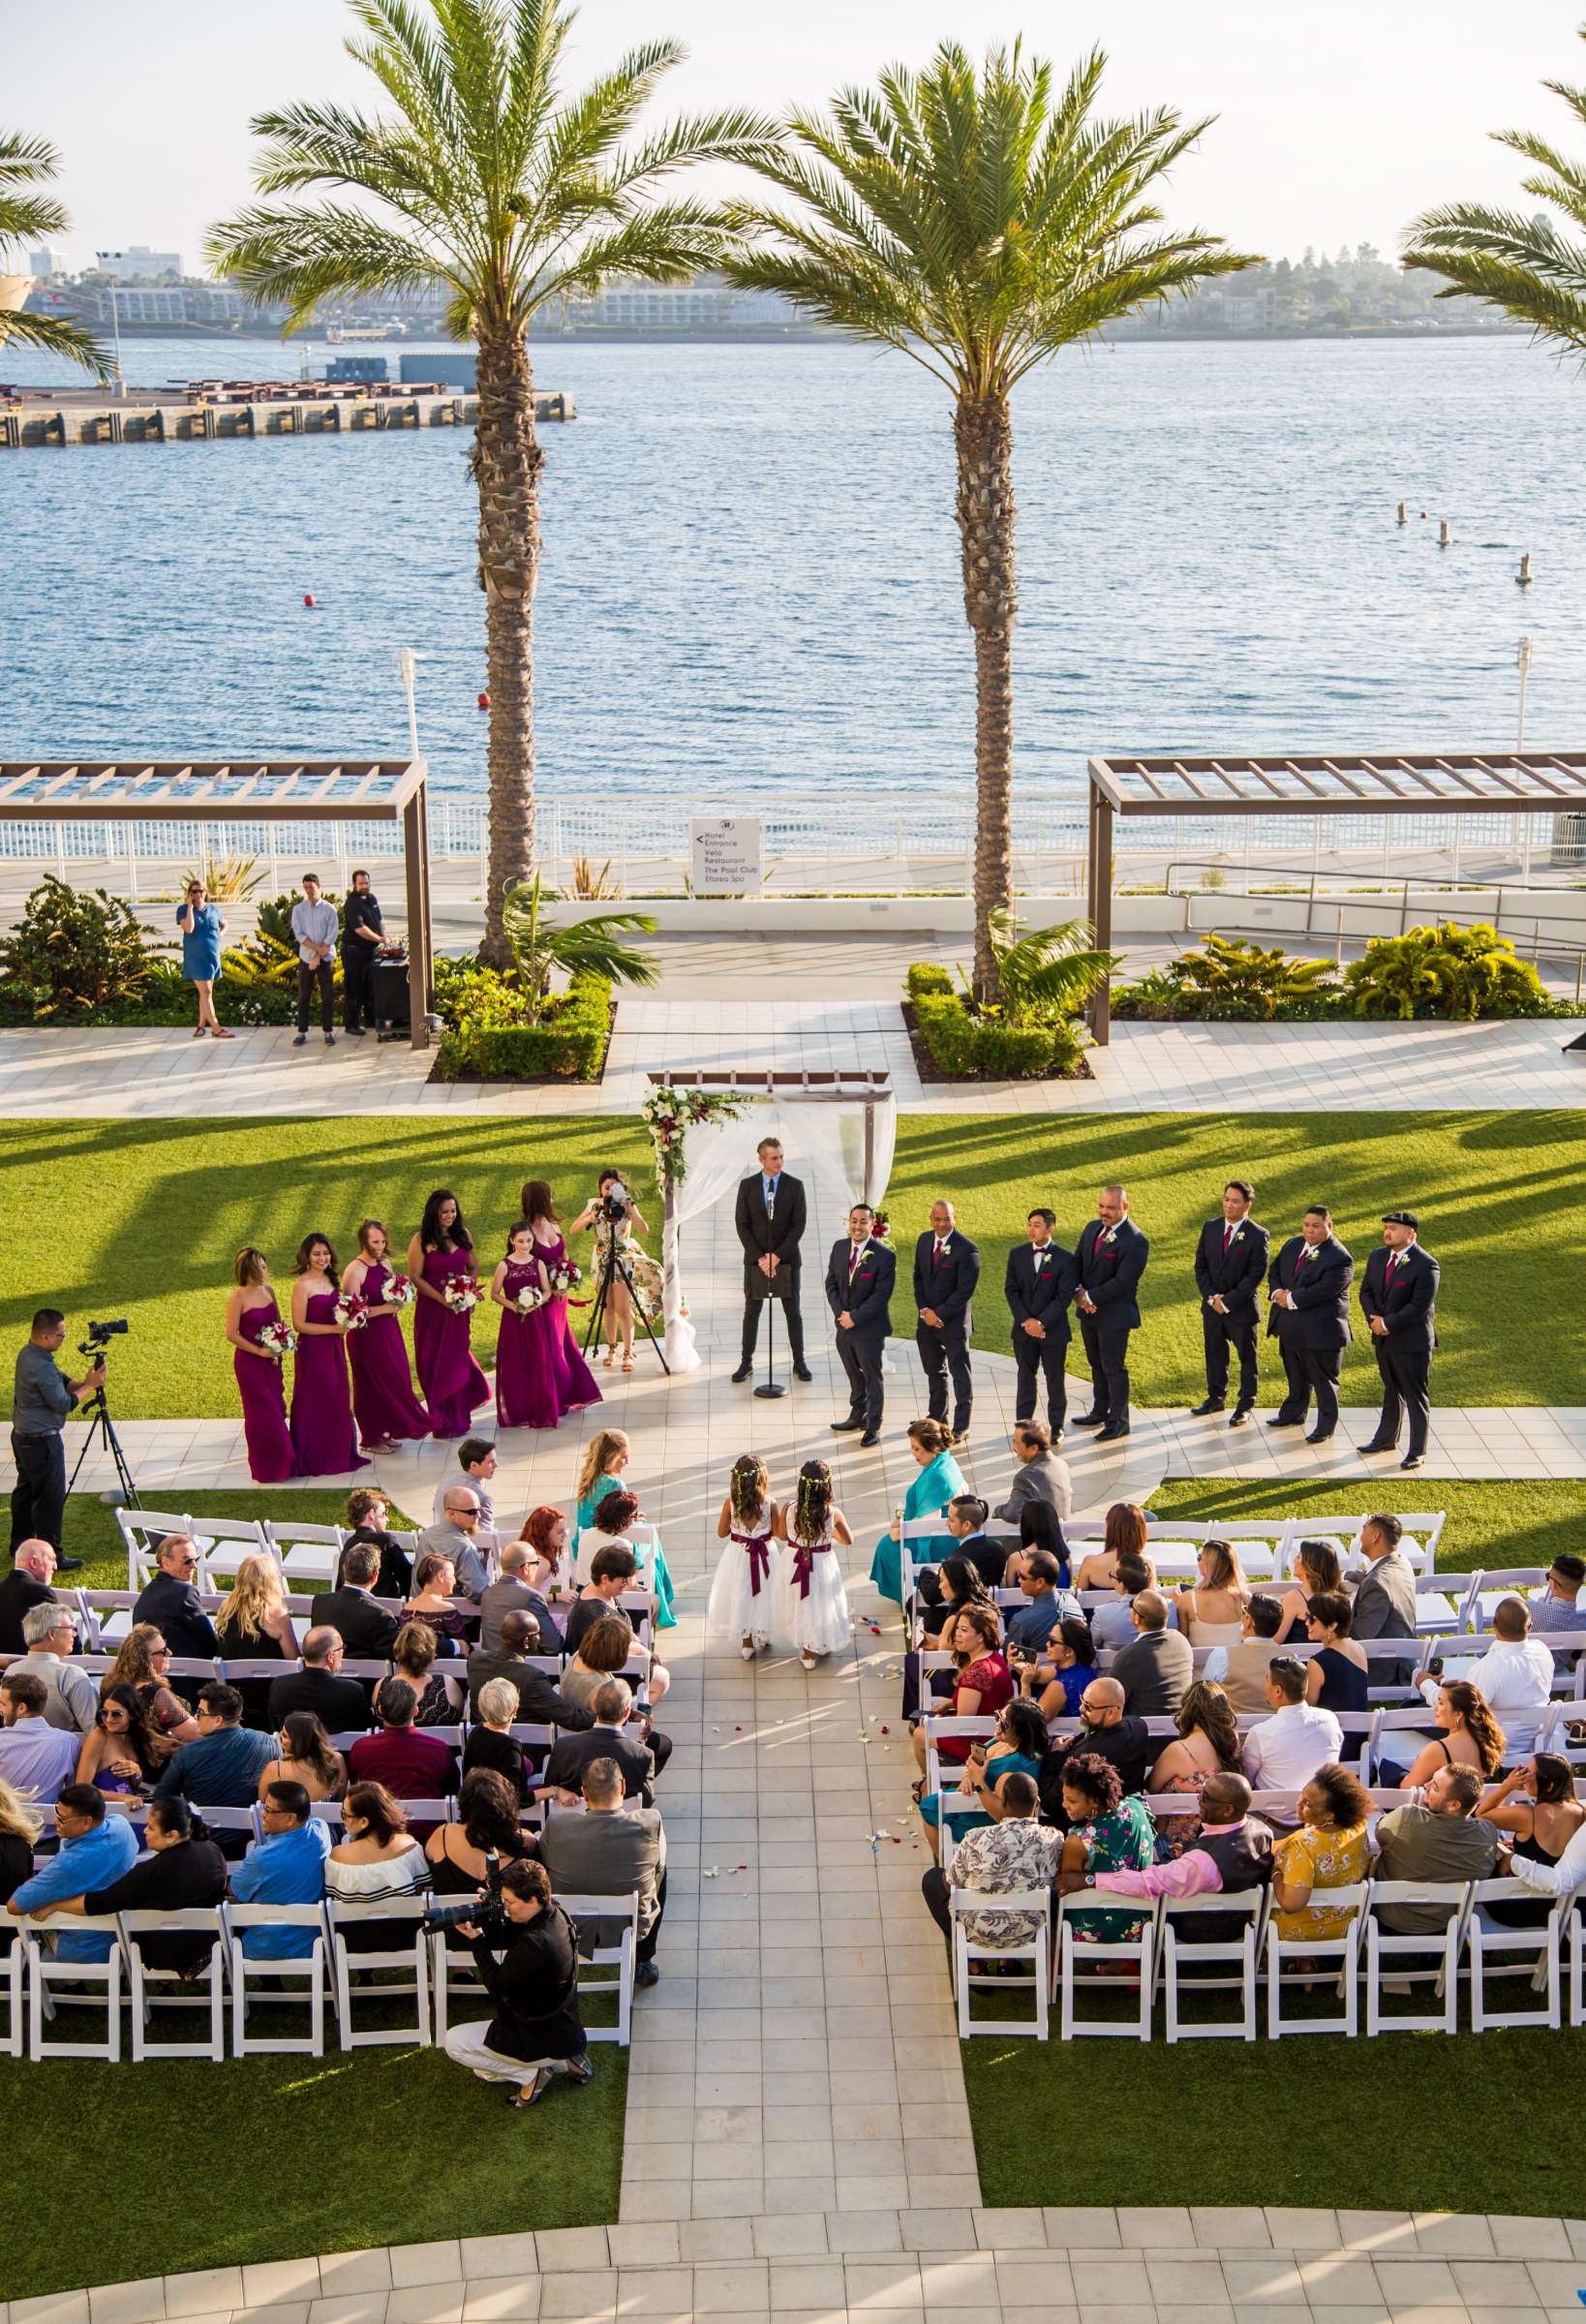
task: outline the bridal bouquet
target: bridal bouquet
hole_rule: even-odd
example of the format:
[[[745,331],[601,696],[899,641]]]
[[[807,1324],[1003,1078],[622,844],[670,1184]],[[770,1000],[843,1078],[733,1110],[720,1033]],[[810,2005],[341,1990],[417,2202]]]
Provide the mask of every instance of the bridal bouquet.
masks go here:
[[[335,1320],[350,1330],[359,1328],[367,1321],[367,1302],[356,1295],[347,1291],[338,1293],[334,1312]]]
[[[545,1303],[546,1295],[532,1283],[521,1287],[513,1299],[512,1305],[517,1312],[526,1316],[533,1313]]]
[[[468,1315],[478,1302],[481,1293],[480,1279],[471,1273],[452,1274],[445,1282],[442,1295],[446,1304],[455,1314]]]
[[[564,1298],[581,1285],[584,1279],[582,1269],[570,1260],[566,1259],[547,1270],[551,1293],[554,1297]]]
[[[382,1294],[383,1303],[398,1307],[413,1306],[416,1301],[416,1289],[409,1275],[399,1272],[392,1275]]]
[[[295,1349],[298,1337],[286,1321],[275,1321],[263,1326],[258,1336],[258,1344],[279,1361]]]

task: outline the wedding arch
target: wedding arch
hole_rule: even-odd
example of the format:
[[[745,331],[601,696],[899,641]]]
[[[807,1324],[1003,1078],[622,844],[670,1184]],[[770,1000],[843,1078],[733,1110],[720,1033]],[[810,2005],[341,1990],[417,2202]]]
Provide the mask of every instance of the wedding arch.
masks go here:
[[[652,1072],[643,1113],[655,1147],[656,1168],[663,1204],[662,1266],[666,1361],[675,1372],[698,1369],[702,1361],[685,1300],[681,1263],[681,1230],[711,1208],[747,1174],[743,1138],[745,1114],[754,1108],[754,1143],[777,1133],[802,1167],[824,1171],[846,1187],[848,1199],[878,1206],[890,1178],[897,1140],[897,1102],[889,1072],[876,1070]]]

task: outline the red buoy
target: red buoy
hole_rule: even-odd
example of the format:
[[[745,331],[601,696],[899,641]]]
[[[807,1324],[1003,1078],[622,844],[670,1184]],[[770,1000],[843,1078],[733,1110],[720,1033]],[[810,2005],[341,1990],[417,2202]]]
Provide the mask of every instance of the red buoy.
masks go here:
[[[491,707],[491,697],[488,691],[480,691],[476,697],[477,707],[481,712],[488,712]]]
[[[312,609],[316,607],[316,599],[312,593],[304,595],[303,603],[306,608]]]

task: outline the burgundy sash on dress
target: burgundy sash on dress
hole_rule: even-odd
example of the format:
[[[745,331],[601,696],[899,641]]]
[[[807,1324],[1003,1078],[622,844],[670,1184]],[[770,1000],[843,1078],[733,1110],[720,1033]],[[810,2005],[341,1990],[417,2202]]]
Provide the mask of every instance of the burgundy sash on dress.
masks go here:
[[[801,1599],[807,1600],[809,1592],[813,1557],[817,1554],[830,1551],[832,1544],[827,1543],[808,1545],[794,1542],[793,1577],[798,1586]]]
[[[769,1577],[770,1559],[769,1550],[769,1535],[763,1533],[750,1535],[734,1531],[729,1538],[744,1548],[749,1559],[752,1595],[761,1595],[762,1583]]]

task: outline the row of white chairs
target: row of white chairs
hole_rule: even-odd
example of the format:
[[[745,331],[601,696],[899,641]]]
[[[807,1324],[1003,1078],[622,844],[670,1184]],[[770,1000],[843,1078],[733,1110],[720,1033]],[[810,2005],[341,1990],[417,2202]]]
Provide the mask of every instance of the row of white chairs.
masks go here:
[[[1533,1595],[1545,1595],[1546,1569],[1529,1567],[1502,1569],[1478,1569],[1468,1575],[1446,1573],[1417,1575],[1415,1582],[1417,1597],[1416,1636],[1439,1636],[1457,1632],[1489,1638],[1493,1613],[1504,1599],[1517,1597],[1528,1604]],[[1116,1591],[1108,1589],[1072,1592],[1086,1616],[1119,1602]],[[1013,1609],[1026,1603],[1019,1589],[1000,1588],[991,1594],[1003,1608]],[[1298,1652],[1305,1647],[1304,1635],[1291,1636],[1283,1644]],[[1275,1595],[1281,1585],[1274,1581],[1266,1594]]]
[[[229,1988],[231,2055],[324,2054],[327,1987],[341,2049],[443,2042],[454,1988],[461,1983],[488,2006],[472,1956],[447,1945],[444,1932],[423,1929],[427,1899],[408,1898],[359,1904],[329,1898],[320,1905],[236,1905],[179,1911],[143,1911],[71,1920],[20,1918],[0,1960],[0,1998],[7,2011],[0,2057],[121,2059],[123,2008],[130,2010],[132,2059],[226,2058],[226,1989]],[[581,1963],[580,1997],[613,1997],[616,2024],[586,2029],[589,2040],[629,2045],[639,1906],[638,1896],[561,1895],[558,1900],[574,1918],[622,1923],[614,1942],[596,1943]],[[212,1938],[208,1966],[197,1981],[147,1965],[140,1944],[145,1936],[182,1932]],[[251,2012],[284,2003],[309,2009],[308,2034],[268,2034],[249,2026]],[[59,1959],[53,1941],[62,1930],[105,1933],[111,1941],[105,1962]],[[254,1931],[301,1930],[307,1949],[285,1960],[247,1949]],[[47,2032],[65,2009],[93,2011],[105,2021],[88,2038],[50,2038]],[[153,2022],[156,2005],[198,2018],[197,2038],[161,2038]],[[369,1923],[390,1924],[402,1937],[381,1948],[360,1951],[348,1936]],[[404,2003],[397,2023],[356,2023],[368,2004]],[[352,1981],[365,1971],[390,1972],[387,1982],[364,1986]]]

